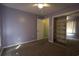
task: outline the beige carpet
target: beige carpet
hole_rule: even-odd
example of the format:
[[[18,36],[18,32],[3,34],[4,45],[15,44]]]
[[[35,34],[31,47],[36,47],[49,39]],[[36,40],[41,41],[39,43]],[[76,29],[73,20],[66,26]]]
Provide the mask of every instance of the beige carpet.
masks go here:
[[[75,55],[79,55],[79,49],[77,49],[67,46],[62,45],[55,43],[49,43],[47,40],[43,39],[45,40],[41,40],[29,43],[23,44],[17,49],[15,49],[17,46],[12,47],[8,48],[5,49],[2,55],[5,56],[62,56]]]

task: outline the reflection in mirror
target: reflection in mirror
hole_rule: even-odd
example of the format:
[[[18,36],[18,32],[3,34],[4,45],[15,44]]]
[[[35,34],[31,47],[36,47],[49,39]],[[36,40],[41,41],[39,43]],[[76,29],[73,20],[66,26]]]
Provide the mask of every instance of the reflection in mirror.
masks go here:
[[[66,32],[66,38],[72,40],[74,40],[79,39],[79,17],[77,16],[67,16],[67,22],[66,27],[67,25]]]
[[[76,21],[73,17],[69,16],[67,16],[67,26],[66,31],[67,35],[66,33],[68,39],[72,39],[76,38]]]
[[[66,39],[67,43],[66,41],[68,49],[67,50],[68,54],[73,55],[71,54],[75,55],[79,55],[79,12],[75,12],[77,13],[74,13],[70,15],[67,16],[66,21]]]

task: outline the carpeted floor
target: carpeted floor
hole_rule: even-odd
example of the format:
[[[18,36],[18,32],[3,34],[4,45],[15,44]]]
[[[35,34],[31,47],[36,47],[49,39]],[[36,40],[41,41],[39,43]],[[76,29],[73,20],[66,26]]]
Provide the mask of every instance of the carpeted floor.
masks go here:
[[[76,50],[76,48],[73,48],[69,46],[65,46],[60,44],[54,43],[49,43],[47,40],[43,39],[45,40],[41,40],[29,43],[23,44],[17,49],[16,48],[17,46],[12,47],[4,49],[4,51],[2,55],[3,56],[67,56],[72,55],[70,56],[75,55],[79,55],[79,50],[78,46]]]

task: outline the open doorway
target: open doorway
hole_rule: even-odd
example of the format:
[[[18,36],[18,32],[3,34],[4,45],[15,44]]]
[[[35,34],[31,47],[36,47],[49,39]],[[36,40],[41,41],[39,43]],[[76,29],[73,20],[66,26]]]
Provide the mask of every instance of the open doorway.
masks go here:
[[[45,18],[43,19],[37,19],[37,40],[46,39],[48,39],[49,25],[49,18]]]

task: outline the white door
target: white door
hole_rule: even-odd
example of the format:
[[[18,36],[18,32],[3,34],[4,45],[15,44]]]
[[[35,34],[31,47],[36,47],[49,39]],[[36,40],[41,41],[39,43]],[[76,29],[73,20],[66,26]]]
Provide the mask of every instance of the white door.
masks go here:
[[[49,23],[49,19],[47,18],[43,19],[38,19],[37,22],[37,40],[48,38],[48,33]]]
[[[41,19],[37,19],[37,40],[43,39],[44,35],[44,25]]]

